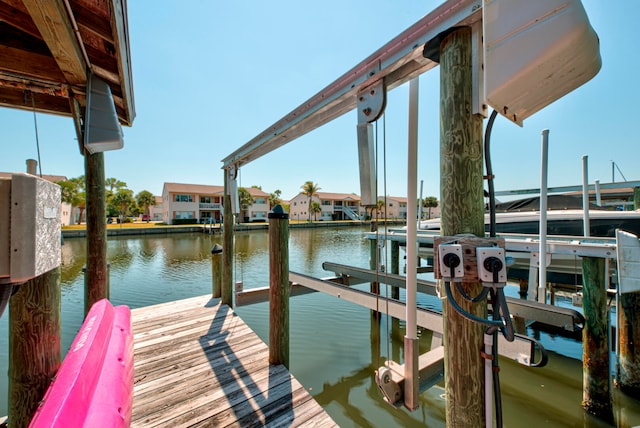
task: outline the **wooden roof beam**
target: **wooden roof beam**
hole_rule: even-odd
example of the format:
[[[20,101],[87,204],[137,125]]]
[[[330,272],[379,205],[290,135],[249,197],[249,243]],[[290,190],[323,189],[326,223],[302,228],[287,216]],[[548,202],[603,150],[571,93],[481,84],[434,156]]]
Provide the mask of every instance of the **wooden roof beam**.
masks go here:
[[[20,30],[28,34],[37,38],[41,37],[39,32],[33,21],[29,15],[20,10],[15,8],[8,4],[0,2],[0,21],[3,21]]]
[[[87,8],[82,7],[78,7],[74,10],[74,14],[78,23],[78,26],[87,31],[92,33],[101,38],[111,43],[114,43],[111,27],[108,20],[94,13]]]
[[[86,61],[80,44],[76,36],[69,13],[64,0],[23,0],[24,5],[31,16],[36,26],[68,83],[74,85],[85,85],[87,80],[87,70],[90,65]]]
[[[133,90],[132,71],[130,59],[130,50],[128,24],[125,18],[127,15],[127,7],[126,0],[111,0],[109,3],[110,12],[112,17],[111,22],[115,52],[118,68],[118,73],[121,79],[120,85],[122,90],[122,102],[124,110],[124,117],[118,110],[118,114],[123,125],[132,126],[136,114],[134,101]]]

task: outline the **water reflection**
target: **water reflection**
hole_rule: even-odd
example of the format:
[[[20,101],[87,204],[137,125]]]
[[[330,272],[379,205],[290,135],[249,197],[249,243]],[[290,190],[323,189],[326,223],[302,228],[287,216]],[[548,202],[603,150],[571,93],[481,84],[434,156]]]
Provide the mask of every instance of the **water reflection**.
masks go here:
[[[369,338],[370,342],[370,362],[342,377],[335,383],[323,383],[322,390],[313,396],[324,408],[333,405],[340,407],[349,420],[359,427],[372,427],[381,426],[378,419],[364,408],[358,405],[360,400],[351,398],[351,390],[360,389],[366,391],[366,395],[371,402],[379,402],[381,410],[391,411],[390,407],[385,409],[386,404],[381,401],[381,394],[375,382],[375,371],[384,364],[387,359],[383,355],[390,356],[393,361],[400,363],[404,361],[403,349],[404,327],[398,320],[388,319],[384,316],[378,317],[374,316],[370,318]],[[432,422],[431,426],[444,426],[444,401],[441,395],[443,385],[438,385],[430,393],[422,394],[419,398],[421,411],[412,415],[401,408],[390,412],[396,426],[413,426],[428,421]],[[431,334],[420,334],[420,353],[426,352],[431,347]]]
[[[86,263],[86,253],[85,249],[86,241],[83,239],[67,239],[61,247],[61,263],[62,287],[67,286],[77,279],[82,273],[82,269]]]
[[[445,415],[442,383],[420,395],[420,409],[415,412],[392,408],[384,402],[374,380],[374,372],[388,357],[402,364],[405,324],[396,320],[372,319],[369,310],[328,295],[316,293],[292,298],[290,310],[291,371],[330,414],[341,427],[444,426]],[[109,238],[108,255],[110,266],[111,298],[114,304],[127,304],[133,308],[211,293],[211,247],[223,241],[220,235],[177,234],[173,235]],[[552,352],[548,367],[533,370],[501,358],[501,377],[505,426],[520,427],[584,427],[603,427],[607,425],[584,414],[581,407],[582,388],[581,347],[580,341],[529,329],[528,333],[536,337]],[[367,268],[369,264],[369,242],[363,237],[368,227],[331,229],[291,229],[289,242],[290,270],[318,277],[325,277],[333,274],[322,269],[322,262],[329,261]],[[86,263],[84,239],[67,239],[62,250],[62,307],[63,351],[67,350],[82,321],[83,307],[83,267]],[[234,279],[243,281],[248,288],[268,285],[268,233],[264,231],[240,232],[235,236]],[[264,341],[268,341],[268,303],[236,308],[237,313]],[[8,317],[0,318],[0,416],[7,413],[7,379]],[[640,426],[640,411],[638,402],[616,391],[616,420],[619,427]],[[420,295],[417,302],[423,306],[439,309],[441,302],[436,297]],[[427,352],[431,343],[431,332],[420,331],[420,353]],[[368,289],[368,283],[353,287]]]

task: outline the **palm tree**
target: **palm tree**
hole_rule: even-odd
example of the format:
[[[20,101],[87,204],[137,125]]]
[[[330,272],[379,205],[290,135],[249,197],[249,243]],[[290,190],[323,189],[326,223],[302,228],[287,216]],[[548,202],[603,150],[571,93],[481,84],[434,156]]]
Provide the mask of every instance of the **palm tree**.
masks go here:
[[[149,207],[156,204],[156,200],[154,195],[150,192],[146,190],[143,190],[136,195],[136,202],[139,206],[143,207],[143,214],[149,217]]]
[[[127,212],[128,207],[134,203],[133,195],[133,191],[128,189],[119,189],[112,199],[112,203],[120,207],[121,224]]]
[[[311,220],[311,201],[313,197],[321,188],[316,184],[311,181],[307,181],[300,187],[303,191],[302,193],[307,196],[308,196],[308,203],[309,223]]]
[[[120,190],[127,187],[126,182],[121,181],[113,177],[105,178],[106,194],[106,200],[109,202],[114,195],[116,193]]]
[[[378,200],[376,206],[377,217],[379,218],[381,213],[383,213],[385,210],[385,202],[382,200]],[[386,213],[384,217],[385,219],[386,217]]]
[[[427,207],[428,209],[428,217],[430,220],[431,216],[431,208],[434,207],[434,208],[438,206],[438,199],[434,196],[430,196],[425,198],[424,198],[422,203],[423,207]]]
[[[314,214],[314,220],[318,221],[317,220],[317,214],[321,212],[322,211],[321,207],[319,203],[315,201],[313,201],[310,206],[309,212]]]
[[[240,215],[238,219],[239,224],[244,217],[243,214],[248,208],[248,207],[252,205],[254,201],[252,195],[243,187],[238,187],[238,194],[240,209]]]
[[[109,191],[114,192],[115,189],[116,193],[119,190],[123,188],[127,187],[127,183],[112,177],[105,179],[105,184]]]
[[[270,208],[272,208],[282,202],[280,197],[282,193],[281,190],[277,189],[274,192],[269,195],[269,200]]]
[[[71,205],[71,214],[79,199],[79,190],[77,184],[70,180],[61,180],[56,183],[61,186],[61,201],[70,205]],[[70,215],[70,224],[73,224],[73,215]]]
[[[75,191],[73,195],[73,199],[69,203],[74,207],[78,208],[79,212],[78,223],[82,222],[84,211],[86,207],[86,194],[85,190],[86,186],[85,176],[83,175],[69,180],[73,185],[75,187]]]

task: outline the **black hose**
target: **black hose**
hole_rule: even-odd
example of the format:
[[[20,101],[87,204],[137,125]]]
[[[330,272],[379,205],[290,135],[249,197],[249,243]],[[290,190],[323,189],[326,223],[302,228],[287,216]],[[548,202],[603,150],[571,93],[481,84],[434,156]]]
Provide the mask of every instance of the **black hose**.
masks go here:
[[[499,374],[499,367],[498,358],[499,354],[498,349],[498,339],[497,334],[493,333],[492,364],[492,368],[493,386],[495,407],[496,423],[496,428],[502,428],[503,425],[502,408],[501,392]]]
[[[472,297],[468,295],[459,282],[456,282],[456,287],[458,291],[462,296],[464,299],[469,301],[475,303],[479,302],[485,299],[490,290],[489,288],[483,287],[482,291],[478,294],[478,296],[472,298]]]
[[[493,110],[488,121],[485,131],[484,142],[484,151],[488,188],[490,223],[490,230],[489,237],[496,237],[496,223],[495,200],[495,194],[493,176],[490,154],[490,137],[494,121],[497,115],[497,111]]]
[[[493,386],[495,407],[496,427],[498,428],[502,428],[502,403],[500,389],[498,353],[498,342],[497,331],[492,331],[492,370]],[[492,317],[493,321],[498,321],[501,319],[500,310],[500,298],[498,295],[498,290],[491,289]],[[504,299],[504,295],[502,295],[502,299]]]
[[[497,303],[502,311],[504,315],[504,322],[505,326],[502,332],[506,340],[510,342],[513,342],[515,338],[515,334],[511,318],[509,314],[508,307],[504,293],[503,287],[496,290],[496,297],[498,301]]]
[[[446,295],[449,301],[455,310],[461,315],[465,318],[471,321],[476,322],[489,327],[496,327],[501,328],[503,325],[502,321],[497,322],[483,318],[477,316],[468,312],[461,307],[456,301],[452,294],[449,280],[444,283]]]
[[[488,121],[485,131],[484,144],[484,151],[488,189],[489,205],[489,237],[496,237],[496,220],[495,199],[494,180],[490,155],[490,137],[494,121],[497,115],[497,111],[493,110]],[[492,365],[496,422],[497,428],[501,428],[503,423],[502,418],[502,408],[499,377],[497,331],[492,331],[493,341],[493,353]],[[512,324],[509,316],[503,291],[499,288],[498,291],[491,293],[493,306],[493,320],[496,321],[500,320],[500,306],[505,313],[505,318],[506,326],[501,329],[504,336],[510,341],[514,341],[514,333]]]

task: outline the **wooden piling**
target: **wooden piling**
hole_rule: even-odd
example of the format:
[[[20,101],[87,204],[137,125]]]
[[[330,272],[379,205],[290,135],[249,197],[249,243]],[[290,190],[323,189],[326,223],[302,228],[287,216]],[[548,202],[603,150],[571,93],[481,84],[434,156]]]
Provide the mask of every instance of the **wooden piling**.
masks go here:
[[[84,310],[85,316],[94,303],[104,298],[110,298],[109,293],[107,263],[106,207],[106,196],[105,177],[104,154],[100,153],[90,154],[86,151],[85,156],[86,212],[86,249],[87,257],[85,277],[85,295]]]
[[[217,298],[221,297],[221,275],[222,257],[223,247],[216,243],[213,247],[211,251],[212,282],[212,297]]]
[[[289,254],[288,250],[289,232],[289,216],[281,205],[276,205],[268,215],[269,221],[269,257],[270,289],[269,300],[270,304],[269,343],[269,364],[282,364],[288,368],[289,364]]]
[[[21,285],[18,291],[11,299],[9,307],[9,366],[8,417],[12,428],[20,428],[28,426],[49,385],[61,364],[61,325],[60,316],[61,294],[60,281],[61,269],[58,267]]]
[[[221,290],[221,295],[222,303],[228,305],[229,307],[233,307],[233,298],[232,294],[233,288],[233,258],[234,224],[231,206],[231,200],[230,195],[225,194],[224,198],[223,239],[223,248],[227,248],[222,254]]]
[[[585,324],[583,330],[583,408],[590,413],[608,422],[613,422],[613,413],[610,383],[609,349],[608,330],[609,325],[608,320],[607,298],[605,284],[605,260],[601,258],[583,257],[582,261],[583,277],[583,311],[585,319]]]
[[[635,187],[634,190],[634,210],[640,210],[640,187]]]
[[[469,233],[479,236],[484,236],[482,117],[472,114],[472,65],[471,28],[465,27],[457,29],[443,37],[440,46],[440,124],[441,224],[442,234],[450,236],[462,233]],[[446,417],[447,425],[457,427],[479,427],[485,425],[484,361],[479,353],[483,346],[483,325],[467,320],[455,310],[448,301],[443,301],[445,358]],[[453,295],[464,309],[480,317],[487,318],[486,300],[475,304],[465,301],[453,286]],[[480,283],[462,283],[463,288],[469,295],[476,296],[483,289]]]
[[[616,384],[619,389],[632,397],[640,397],[640,293],[637,292],[633,293],[627,293],[620,295],[619,314],[619,324],[617,333],[619,346]]]

